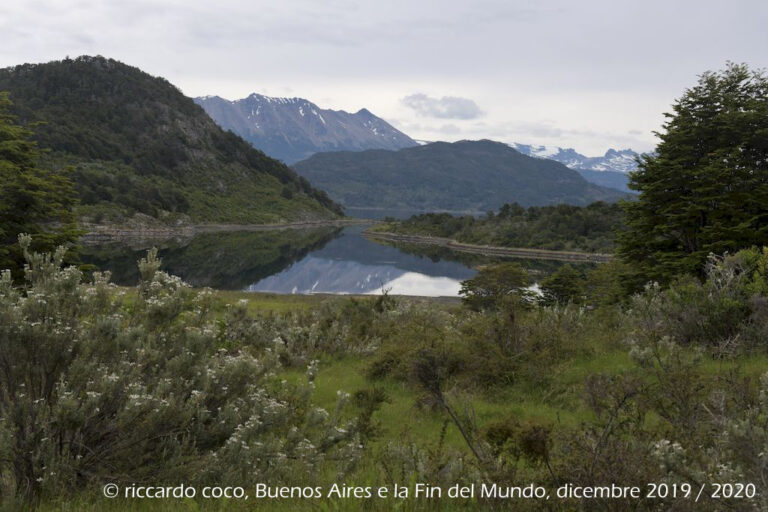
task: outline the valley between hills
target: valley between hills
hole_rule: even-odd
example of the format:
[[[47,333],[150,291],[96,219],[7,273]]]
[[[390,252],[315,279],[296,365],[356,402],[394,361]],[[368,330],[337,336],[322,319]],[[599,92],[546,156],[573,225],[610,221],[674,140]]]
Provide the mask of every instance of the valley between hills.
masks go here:
[[[306,99],[257,96],[231,101],[215,96],[192,99],[162,78],[110,58],[85,56],[39,64],[21,64],[0,71],[0,510],[80,511],[261,510],[647,510],[768,510],[768,76],[738,63],[704,75],[675,102],[655,152],[644,156],[625,149],[590,158],[568,149],[484,140],[421,143],[363,108],[354,113],[324,109]],[[372,489],[421,489],[427,481],[436,494],[487,484],[504,488],[511,498],[461,497],[445,502],[419,495],[362,501],[330,494],[329,488],[373,496]],[[646,497],[551,495],[557,489],[614,489],[646,489]],[[229,489],[242,497],[219,500],[166,494],[181,489]],[[348,217],[355,208],[376,213],[377,220]],[[287,498],[257,497],[267,484]],[[519,498],[535,487],[543,499]],[[135,489],[157,494],[136,499]]]

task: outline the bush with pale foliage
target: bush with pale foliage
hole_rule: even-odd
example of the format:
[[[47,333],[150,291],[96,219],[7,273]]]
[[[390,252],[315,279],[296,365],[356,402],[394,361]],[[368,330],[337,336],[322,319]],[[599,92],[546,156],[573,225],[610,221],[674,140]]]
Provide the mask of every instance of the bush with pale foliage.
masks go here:
[[[247,485],[256,482],[311,483],[329,456],[340,476],[355,463],[360,447],[353,425],[341,424],[340,407],[331,413],[313,406],[310,399],[314,387],[312,365],[305,383],[288,383],[276,376],[281,365],[272,340],[253,340],[254,329],[223,328],[211,314],[211,293],[197,293],[177,278],[160,271],[155,250],[139,263],[142,279],[135,296],[109,283],[109,274],[96,273],[89,284],[75,267],[62,268],[63,249],[51,255],[29,253],[29,237],[20,237],[27,261],[25,288],[15,287],[8,271],[0,278],[0,476],[0,497],[56,496],[109,482],[212,483]],[[229,315],[237,318],[242,305],[235,305]]]

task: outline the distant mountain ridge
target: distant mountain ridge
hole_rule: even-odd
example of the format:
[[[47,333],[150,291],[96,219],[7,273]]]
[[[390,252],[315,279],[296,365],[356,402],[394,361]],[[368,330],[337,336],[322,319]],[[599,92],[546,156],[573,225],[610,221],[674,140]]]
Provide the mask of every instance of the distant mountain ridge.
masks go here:
[[[554,146],[534,145],[511,143],[510,146],[524,154],[530,156],[555,160],[575,170],[591,170],[601,172],[614,172],[629,173],[637,168],[636,158],[640,155],[631,149],[616,150],[612,149],[607,150],[604,156],[594,157],[588,157],[577,152],[573,149]]]
[[[394,151],[384,150],[370,150],[359,152],[335,152],[319,153],[294,165],[295,170],[324,190],[335,200],[348,207],[366,207],[433,211],[438,210],[487,211],[496,209],[506,203],[517,202],[525,206],[564,203],[582,205],[600,200],[613,201],[627,196],[622,192],[590,183],[573,170],[555,161],[527,156],[505,144],[488,140],[481,141],[437,142]]]
[[[577,171],[587,180],[598,185],[614,188],[627,192],[632,192],[628,187],[628,174],[637,168],[637,159],[640,155],[631,149],[616,150],[612,149],[607,150],[604,156],[594,157],[588,157],[577,152],[571,148],[563,148],[555,146],[534,145],[515,143],[511,143],[510,146],[528,156],[553,160],[561,163],[568,167]]]
[[[115,60],[100,57],[83,56],[41,64],[25,64],[0,70],[0,91],[9,91],[15,113],[22,124],[33,124],[34,138],[46,152],[40,165],[55,168],[73,166],[72,176],[80,199],[79,214],[88,222],[122,222],[132,219],[183,222],[273,223],[294,220],[328,219],[338,216],[340,208],[284,164],[266,156],[232,133],[223,130],[197,105],[166,80]]]
[[[306,99],[270,97],[254,93],[245,98],[233,101],[216,96],[195,97],[196,102],[222,127],[234,132],[268,155],[290,164],[304,159],[317,152],[338,151],[359,151],[369,149],[385,149],[394,150],[414,146],[418,143],[366,109],[362,109],[355,113],[323,109]]]

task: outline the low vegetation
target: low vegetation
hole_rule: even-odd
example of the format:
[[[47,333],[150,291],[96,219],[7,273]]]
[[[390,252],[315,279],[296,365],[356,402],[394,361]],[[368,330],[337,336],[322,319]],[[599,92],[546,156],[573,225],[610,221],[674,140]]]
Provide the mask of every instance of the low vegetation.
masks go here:
[[[578,305],[600,302],[584,292],[575,300],[536,301],[525,291],[526,277],[520,268],[486,269],[509,278],[484,281],[484,271],[465,285],[466,306],[390,297],[285,299],[263,298],[195,290],[161,271],[153,250],[139,263],[141,282],[135,289],[117,288],[98,272],[87,280],[76,268],[60,268],[62,252],[47,256],[25,252],[28,262],[26,287],[14,287],[7,272],[0,286],[0,377],[4,391],[0,403],[0,492],[5,503],[79,503],[78,507],[99,507],[99,485],[140,481],[253,486],[259,482],[326,487],[335,482],[363,485],[426,482],[447,487],[459,483],[590,485],[615,481],[642,486],[649,482],[705,483],[715,481],[762,483],[767,466],[761,454],[768,441],[762,370],[768,362],[768,250],[752,250],[708,262],[705,281],[683,278],[664,290],[652,285],[620,307]],[[643,500],[640,510],[667,510],[673,500]],[[736,502],[739,507],[764,508],[763,494]],[[708,510],[729,509],[736,503],[705,499]],[[627,507],[636,501],[595,502],[598,508]],[[483,506],[522,508],[520,502],[490,501]],[[586,291],[588,281],[562,272]],[[349,501],[329,500],[330,507],[349,508]],[[566,509],[579,503],[567,500],[558,504]],[[543,503],[525,503],[533,511]]]
[[[485,265],[461,287],[462,303],[389,297],[285,298],[195,289],[163,271],[154,248],[138,264],[139,285],[124,289],[110,283],[110,275],[73,266],[73,199],[54,200],[55,192],[71,189],[67,170],[40,171],[28,132],[18,127],[0,95],[0,261],[7,269],[0,274],[0,507],[5,510],[165,510],[175,505],[195,509],[360,509],[361,501],[341,498],[297,502],[293,500],[140,502],[124,498],[108,501],[100,492],[104,484],[243,486],[251,494],[257,484],[328,488],[335,483],[360,486],[492,484],[503,486],[639,486],[645,495],[653,482],[681,492],[643,499],[617,498],[538,500],[471,499],[437,503],[426,498],[366,500],[367,509],[473,508],[527,510],[767,510],[768,506],[768,246],[766,187],[768,92],[765,76],[731,64],[723,73],[707,74],[675,104],[656,156],[647,156],[630,182],[640,192],[637,201],[619,207],[598,202],[582,208],[559,206],[527,209],[511,204],[481,219],[431,215],[413,218],[392,228],[489,244],[597,251],[611,250],[614,230],[619,230],[617,258],[598,267],[561,266],[532,288],[526,270],[510,262]],[[144,180],[167,179],[186,166],[184,154],[149,144],[147,161],[138,153],[113,151]],[[270,191],[286,208],[300,196],[327,213],[321,196],[280,166],[260,176],[275,186]],[[106,72],[137,74],[112,61],[97,59],[76,64]],[[283,266],[297,251],[285,244],[280,251],[261,254],[265,260]],[[241,147],[240,140],[216,131],[219,150]],[[236,168],[267,157],[250,152],[233,156]],[[54,129],[46,135],[66,142],[72,132]],[[0,84],[11,75],[41,70],[0,71]],[[142,116],[162,115],[163,109],[138,109]],[[163,81],[151,79],[161,91],[176,97]],[[211,211],[238,205],[212,202]],[[731,491],[716,495],[717,483]],[[205,259],[205,246],[194,252]]]
[[[142,282],[129,297],[108,282],[108,275],[96,273],[87,285],[76,267],[61,268],[63,250],[50,255],[28,253],[30,239],[22,236],[21,243],[28,261],[28,289],[16,290],[7,271],[0,282],[0,380],[3,392],[0,401],[0,496],[28,501],[86,489],[98,480],[143,481],[183,481],[191,485],[227,480],[251,483],[272,481],[309,483],[308,476],[321,473],[330,458],[334,472],[353,467],[361,448],[354,429],[339,415],[340,409],[329,413],[311,404],[317,364],[308,358],[303,365],[308,375],[301,381],[287,383],[277,374],[288,353],[271,331],[254,337],[260,326],[246,318],[244,304],[236,304],[215,317],[211,292],[195,293],[179,279],[160,272],[155,250],[139,263]]]

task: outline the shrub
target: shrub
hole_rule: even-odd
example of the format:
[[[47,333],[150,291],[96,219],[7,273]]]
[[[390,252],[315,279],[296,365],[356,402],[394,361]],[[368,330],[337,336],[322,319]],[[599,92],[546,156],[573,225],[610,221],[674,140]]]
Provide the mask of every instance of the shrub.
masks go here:
[[[123,301],[124,292],[109,283],[109,274],[94,273],[93,283],[83,283],[80,270],[61,267],[64,249],[50,255],[28,253],[29,238],[23,237],[22,246],[27,259],[27,288],[15,288],[7,270],[0,280],[0,474],[10,475],[9,488],[0,491],[30,498],[61,493],[111,481],[194,482],[206,481],[246,485],[254,482],[312,480],[327,453],[335,451],[341,473],[355,461],[358,448],[354,428],[341,424],[340,409],[331,414],[311,405],[313,371],[307,383],[289,384],[277,378],[278,356],[266,340],[247,339],[251,332],[221,329],[210,315],[210,304],[205,294],[195,294],[184,282],[161,271],[154,250],[138,264],[142,279],[133,301]]]
[[[653,284],[647,286],[645,292],[636,296],[631,303],[632,318],[637,328],[638,335],[659,338],[668,336],[677,343],[710,347],[715,354],[722,356],[732,355],[742,349],[749,349],[765,344],[763,334],[768,331],[768,315],[765,310],[765,270],[768,259],[768,252],[749,249],[730,256],[718,257],[711,255],[705,269],[705,278],[703,282],[691,276],[680,277],[665,290]]]

